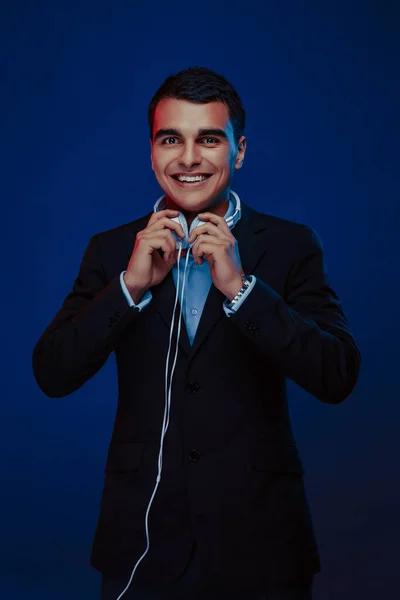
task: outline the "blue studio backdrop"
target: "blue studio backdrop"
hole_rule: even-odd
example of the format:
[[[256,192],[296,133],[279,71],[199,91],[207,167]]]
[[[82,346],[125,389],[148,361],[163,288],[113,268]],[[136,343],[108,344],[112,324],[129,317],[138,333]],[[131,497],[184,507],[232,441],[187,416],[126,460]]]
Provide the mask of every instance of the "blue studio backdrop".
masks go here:
[[[117,404],[117,380],[114,354],[92,380],[69,396],[52,400],[43,394],[34,381],[31,365],[32,348],[71,289],[90,236],[147,214],[162,193],[151,170],[147,108],[151,97],[166,77],[192,65],[206,66],[227,77],[237,89],[247,113],[245,167],[235,174],[232,187],[254,209],[314,227],[323,243],[330,282],[340,299],[363,358],[359,380],[351,396],[340,405],[325,405],[289,380],[288,387],[293,430],[305,468],[305,483],[321,554],[322,570],[315,580],[315,600],[395,597],[397,592],[400,481],[398,477],[400,394],[397,375],[399,331],[397,296],[399,289],[399,2],[277,1],[166,3],[49,1],[23,2],[1,3],[2,129],[3,386],[1,427],[0,596],[14,600],[99,598],[100,575],[89,567],[89,556],[99,508],[105,462]]]

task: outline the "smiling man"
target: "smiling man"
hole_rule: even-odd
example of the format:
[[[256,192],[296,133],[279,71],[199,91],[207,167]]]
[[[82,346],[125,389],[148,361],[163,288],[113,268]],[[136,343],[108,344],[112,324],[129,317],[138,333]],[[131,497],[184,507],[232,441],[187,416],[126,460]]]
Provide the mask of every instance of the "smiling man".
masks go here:
[[[155,110],[153,128],[153,137],[151,141],[151,158],[152,168],[159,184],[165,193],[168,207],[179,211],[184,215],[189,226],[196,215],[208,211],[223,217],[228,209],[231,182],[234,171],[242,166],[245,153],[246,141],[243,135],[236,142],[234,129],[230,117],[228,106],[220,101],[213,101],[206,103],[194,103],[183,99],[167,98],[158,103]]]
[[[102,573],[101,600],[186,600],[311,600],[313,577],[322,568],[303,482],[304,472],[291,426],[285,382],[288,377],[323,403],[340,404],[351,394],[359,375],[360,355],[338,297],[329,284],[321,241],[313,228],[252,209],[231,189],[233,174],[243,165],[246,149],[245,112],[236,90],[224,77],[204,67],[192,67],[167,78],[151,100],[148,112],[152,169],[163,192],[151,211],[132,222],[92,235],[84,254],[78,275],[64,303],[35,346],[32,366],[38,386],[50,397],[66,396],[81,387],[104,365],[111,352],[115,352],[118,371],[118,404],[107,460],[102,501],[91,556],[91,565]],[[174,302],[181,291],[179,308],[183,317],[182,331],[175,332]],[[177,354],[170,374],[167,368],[171,346]],[[180,283],[180,266],[187,277],[185,289]],[[265,204],[262,187],[257,195]],[[145,199],[142,208],[154,203]]]

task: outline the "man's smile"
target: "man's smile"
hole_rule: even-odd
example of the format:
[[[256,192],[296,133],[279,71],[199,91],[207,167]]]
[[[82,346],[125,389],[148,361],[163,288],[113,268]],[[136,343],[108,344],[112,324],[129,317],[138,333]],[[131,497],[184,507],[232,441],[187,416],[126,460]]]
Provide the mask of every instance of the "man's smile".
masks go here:
[[[175,183],[181,187],[199,187],[206,181],[212,177],[212,174],[197,174],[199,175],[194,174],[188,175],[179,174],[175,174],[171,176]]]

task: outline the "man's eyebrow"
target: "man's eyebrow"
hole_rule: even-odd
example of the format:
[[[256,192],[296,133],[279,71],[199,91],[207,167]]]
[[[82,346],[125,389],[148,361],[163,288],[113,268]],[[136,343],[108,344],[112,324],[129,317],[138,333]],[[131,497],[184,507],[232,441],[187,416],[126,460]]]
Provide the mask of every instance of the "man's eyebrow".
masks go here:
[[[223,129],[219,128],[206,128],[204,129],[198,129],[198,135],[201,136],[205,135],[212,136],[218,136],[227,139],[227,134]],[[159,129],[154,136],[154,141],[161,137],[167,136],[181,136],[182,132],[178,129],[172,128],[168,128],[164,129]]]

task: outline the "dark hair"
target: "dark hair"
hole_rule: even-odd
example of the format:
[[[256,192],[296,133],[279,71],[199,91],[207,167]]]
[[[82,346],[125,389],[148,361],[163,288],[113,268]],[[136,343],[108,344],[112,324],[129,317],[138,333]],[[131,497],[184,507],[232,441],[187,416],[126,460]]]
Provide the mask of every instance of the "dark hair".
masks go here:
[[[245,112],[240,98],[235,89],[227,79],[220,75],[205,67],[194,66],[181,71],[174,75],[169,76],[162,84],[151,100],[148,109],[148,121],[150,129],[150,138],[153,139],[153,130],[154,116],[157,104],[164,98],[172,98],[181,99],[196,103],[206,103],[214,101],[219,101],[224,103],[229,109],[229,116],[232,123],[235,141],[237,144],[244,131],[245,123]]]

